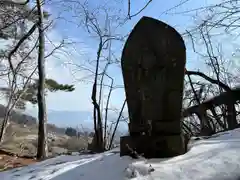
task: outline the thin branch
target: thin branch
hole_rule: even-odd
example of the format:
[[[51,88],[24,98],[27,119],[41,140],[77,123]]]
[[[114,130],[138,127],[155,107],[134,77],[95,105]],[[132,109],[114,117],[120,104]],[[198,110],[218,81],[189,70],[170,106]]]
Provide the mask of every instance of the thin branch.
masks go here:
[[[125,99],[119,114],[115,127],[112,134],[108,149],[110,150],[111,149],[115,134],[118,127],[118,125],[122,115],[126,102],[126,99]]]
[[[28,18],[31,14],[36,8],[36,7],[37,6],[33,7],[29,13],[23,17],[20,17],[15,20],[12,22],[8,24],[7,24],[4,26],[0,28],[0,31],[5,29],[14,24],[18,22],[19,20]]]
[[[139,15],[143,10],[147,8],[147,7],[152,1],[153,0],[149,0],[142,9],[141,9],[136,13],[132,15],[131,14],[131,0],[128,0],[128,18],[130,19],[134,17],[135,16]]]
[[[11,71],[14,72],[14,69],[11,59],[14,54],[25,40],[29,38],[29,36],[31,36],[37,27],[37,24],[34,24],[28,32],[28,33],[23,36],[18,42],[16,46],[14,48],[9,54],[8,56],[8,60],[10,67]]]
[[[225,84],[217,80],[213,79],[209,77],[203,73],[198,71],[186,71],[185,73],[188,75],[196,75],[201,77],[213,84],[219,85],[221,87],[226,91],[231,91],[231,88]]]
[[[185,0],[172,7],[166,10],[159,15],[162,16],[162,15],[167,13],[168,12],[181,6],[191,0]]]
[[[53,50],[48,54],[44,57],[46,59],[55,53],[55,51],[56,51],[61,48],[62,48],[64,44],[64,40],[60,42],[59,45],[55,46]]]

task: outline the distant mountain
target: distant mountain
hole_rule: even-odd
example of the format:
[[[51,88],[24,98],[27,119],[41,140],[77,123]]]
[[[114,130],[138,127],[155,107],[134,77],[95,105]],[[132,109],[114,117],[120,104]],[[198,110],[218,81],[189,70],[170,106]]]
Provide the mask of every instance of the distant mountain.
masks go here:
[[[93,121],[92,112],[88,111],[64,111],[52,110],[48,110],[47,114],[48,120],[48,126],[52,131],[59,132],[63,133],[67,127],[77,128],[81,131],[85,131],[92,132],[93,130]],[[33,125],[37,123],[37,112],[35,111],[30,111],[23,113],[22,111],[14,110],[11,114],[10,120],[19,124],[22,124]],[[118,131],[122,132],[126,132],[127,128],[127,124],[125,123],[121,123],[120,122]],[[3,118],[6,110],[5,106],[0,104],[0,122]],[[117,120],[118,114],[109,114],[107,119],[112,119],[113,121]]]
[[[64,111],[48,110],[48,122],[62,128],[71,127],[75,128],[78,127],[80,131],[85,132],[93,132],[94,125],[93,124],[92,112],[88,111]],[[119,143],[119,137],[126,134],[127,132],[127,124],[125,123],[119,123],[119,127],[115,135],[115,142],[118,143]],[[109,114],[109,119],[116,120],[117,120],[118,114]]]
[[[93,123],[92,112],[86,111],[63,111],[49,110],[48,113],[48,121],[49,123],[54,124],[60,127],[74,127],[74,128],[78,126],[80,128],[82,127],[87,130],[92,129],[93,129]]]
[[[70,127],[77,128],[75,127],[82,128],[83,126],[84,130],[85,131],[92,131],[94,126],[93,123],[93,117],[92,112],[88,111],[63,111],[49,110],[48,113],[48,122],[52,124],[54,124],[60,127]],[[119,131],[124,131],[124,133],[127,129],[127,124],[125,123],[119,123]],[[114,121],[117,120],[118,116],[118,114],[109,114],[108,117],[108,119],[110,119]]]
[[[11,114],[10,112],[9,120],[12,122],[22,125],[26,125],[30,126],[38,124],[37,123],[37,118],[33,116],[28,114],[29,113],[23,113],[22,111],[18,110],[12,110]],[[65,133],[65,128],[58,127],[54,124],[48,123],[47,127],[49,128],[47,129],[53,132],[60,133],[62,134]],[[1,124],[6,112],[6,107],[4,105],[0,104],[0,124]]]
[[[81,125],[86,128],[87,128],[93,129],[92,112],[86,111],[77,111],[55,110],[51,110],[51,109],[47,111],[48,123],[54,124],[60,127],[65,127],[63,128],[70,127],[76,128],[76,126],[82,127],[81,126]],[[28,114],[32,116],[37,118],[37,110],[35,109],[29,109],[25,112]]]
[[[9,118],[12,121],[16,123],[21,124],[31,125],[36,124],[36,118],[30,115],[26,114],[24,114],[16,110],[13,110],[10,115]],[[4,105],[0,104],[0,119],[3,119],[6,113],[6,107]]]

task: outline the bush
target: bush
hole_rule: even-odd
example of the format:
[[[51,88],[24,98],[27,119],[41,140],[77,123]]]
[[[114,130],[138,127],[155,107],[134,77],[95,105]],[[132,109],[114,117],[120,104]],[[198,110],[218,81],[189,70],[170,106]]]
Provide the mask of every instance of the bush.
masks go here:
[[[58,147],[53,146],[52,148],[50,145],[49,150],[49,152],[53,153],[51,154],[55,156],[56,155],[66,154],[68,151],[68,150],[64,148]]]
[[[78,135],[77,134],[77,130],[71,127],[68,127],[67,129],[66,127],[65,134],[71,137]]]
[[[68,149],[68,150],[73,152],[75,151],[79,151],[83,149],[86,149],[87,147],[87,142],[84,140],[80,138],[72,137],[73,138],[68,138],[70,139],[66,140],[66,142],[58,146],[66,149]]]

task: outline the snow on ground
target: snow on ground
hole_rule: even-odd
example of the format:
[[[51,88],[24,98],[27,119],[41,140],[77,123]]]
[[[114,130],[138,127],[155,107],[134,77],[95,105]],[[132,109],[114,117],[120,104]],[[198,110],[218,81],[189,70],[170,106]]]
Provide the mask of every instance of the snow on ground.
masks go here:
[[[161,161],[161,163],[159,159],[145,160],[138,161],[133,163],[129,165],[128,170],[130,172],[136,177],[132,179],[134,180],[190,180],[229,180],[240,179],[240,129],[234,129],[236,130],[220,133],[215,135],[210,138],[190,142],[189,146],[190,150],[186,154],[172,158]]]
[[[186,154],[172,158],[166,159],[153,159],[147,160],[143,158],[138,160],[133,160],[128,157],[120,157],[117,149],[106,153],[90,155],[70,156],[61,156],[21,168],[11,170],[0,173],[0,179],[3,180],[68,180],[122,180],[126,179],[137,180],[214,180],[234,180],[240,179],[240,129],[234,129],[236,130],[220,133],[209,138],[204,138],[200,140],[192,140],[189,144],[190,149]]]
[[[49,180],[79,166],[83,166],[83,165],[91,162],[94,161],[102,159],[102,158],[110,155],[113,153],[106,153],[102,154],[91,155],[71,156],[59,156],[55,158],[50,159],[31,165],[25,167],[19,168],[14,169],[0,173],[0,180]]]

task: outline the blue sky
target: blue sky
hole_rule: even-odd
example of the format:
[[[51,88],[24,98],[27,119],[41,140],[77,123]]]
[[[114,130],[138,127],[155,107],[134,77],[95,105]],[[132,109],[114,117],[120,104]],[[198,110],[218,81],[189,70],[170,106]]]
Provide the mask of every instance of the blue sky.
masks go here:
[[[138,16],[133,18],[129,23],[119,30],[119,32],[124,34],[128,33],[142,16],[148,16],[156,18],[166,22],[177,29],[179,32],[183,32],[187,27],[191,25],[192,20],[191,17],[178,15],[164,15],[160,16],[161,13],[179,3],[179,0],[174,0],[170,1],[154,1]],[[92,108],[90,97],[90,85],[86,85],[85,83],[79,83],[75,92],[71,93],[60,93],[50,94],[48,97],[48,107],[51,109],[82,110],[87,110]],[[98,42],[95,38],[90,38],[88,34],[81,28],[77,28],[73,23],[68,23],[64,20],[62,20],[57,22],[54,30],[53,37],[57,32],[58,36],[59,36],[77,39],[81,42],[85,42],[80,45],[76,45],[79,49],[79,53],[81,53],[81,45],[85,46],[88,52],[86,56],[84,56],[79,55],[79,59],[74,59],[74,61],[84,61],[87,56],[91,55],[95,58]],[[114,92],[112,102],[114,105],[119,107],[124,99],[124,93],[121,89]],[[116,84],[122,84],[122,77],[120,68],[115,67],[111,67],[109,74],[115,77]],[[182,8],[178,8],[179,11],[182,11],[201,6],[200,1],[196,1],[200,3],[192,0],[187,4],[183,5]],[[132,11],[135,12],[139,9],[144,6],[144,1],[138,1],[134,0],[132,6]],[[61,8],[54,8],[54,6],[49,6],[50,11],[55,17],[61,10]],[[65,12],[64,14],[65,18],[71,18],[71,12]],[[194,68],[194,64],[191,63],[191,60],[188,60],[187,66]],[[61,83],[63,74],[61,72],[61,76],[54,75]],[[61,71],[61,67],[56,67],[54,71]],[[124,2],[123,7],[127,8],[127,4]],[[192,55],[188,53],[188,59]],[[101,1],[93,0],[96,3]],[[119,49],[119,54],[121,53],[121,49]],[[52,72],[53,74],[56,72]],[[111,5],[114,6],[114,4]]]
[[[62,111],[62,110],[71,111],[92,111],[92,106],[90,97],[92,84],[85,82],[76,82],[76,79],[71,74],[72,69],[68,67],[67,68],[63,66],[64,62],[69,61],[80,64],[88,59],[94,59],[96,56],[98,41],[93,37],[89,37],[89,34],[82,28],[72,23],[67,22],[66,20],[73,20],[72,13],[71,11],[63,11],[67,8],[53,3],[44,7],[51,13],[53,18],[57,17],[60,13],[65,16],[65,20],[59,20],[55,21],[55,27],[47,36],[57,44],[62,38],[67,38],[79,42],[72,47],[68,47],[67,49],[69,53],[68,56],[60,54],[58,58],[50,57],[47,61],[47,72],[48,76],[57,80],[61,83],[74,83],[76,87],[76,91],[69,93],[60,92],[56,93],[49,93],[47,99],[47,105],[48,109]],[[117,31],[118,33],[125,34],[129,32],[142,16],[149,16],[163,21],[177,29],[180,33],[185,32],[186,29],[194,25],[194,21],[192,16],[183,14],[173,14],[177,12],[185,11],[209,4],[210,0],[190,0],[185,4],[182,5],[171,11],[172,15],[168,14],[161,14],[164,12],[180,3],[180,0],[171,0],[167,1],[153,0],[151,4],[140,14],[132,19]],[[195,69],[199,68],[200,64],[198,61],[197,57],[192,51],[191,44],[187,41],[185,41],[187,48],[187,69]],[[125,97],[123,89],[113,91],[111,102],[112,107],[120,108]],[[116,66],[111,66],[108,73],[115,78],[115,84],[122,85],[122,78],[121,69]],[[126,11],[127,7],[127,0],[118,0],[118,4],[114,4],[113,1],[108,1],[108,6],[122,8]],[[134,0],[132,2],[132,11],[135,12],[142,8],[146,1]],[[93,7],[102,4],[103,0],[90,0],[90,7]],[[79,72],[75,74],[78,78],[82,78],[86,76],[86,72]],[[120,56],[122,48],[116,45],[116,53]],[[27,111],[32,112],[37,110],[30,105]],[[210,2],[216,2],[215,0]],[[74,47],[77,50],[73,50]]]
[[[54,79],[63,84],[74,84],[76,89],[74,92],[66,93],[67,92],[48,93],[46,100],[48,111],[57,112],[65,112],[67,116],[72,113],[78,118],[77,112],[81,111],[85,114],[91,113],[93,106],[91,102],[91,95],[92,87],[91,78],[84,78],[89,76],[89,72],[85,71],[76,71],[76,67],[68,65],[70,63],[81,65],[88,61],[92,61],[96,59],[98,44],[98,39],[88,33],[84,27],[80,22],[81,13],[77,7],[76,3],[70,7],[66,6],[72,4],[69,2],[83,2],[84,0],[51,0],[46,2],[44,7],[51,15],[51,19],[54,19],[54,28],[46,33],[47,37],[46,51],[50,52],[53,47],[48,41],[49,38],[53,44],[58,45],[63,38],[68,42],[70,41],[74,43],[63,48],[63,49],[47,59],[46,64],[47,77]],[[152,3],[141,13],[130,20],[125,24],[116,29],[114,33],[118,34],[125,35],[131,31],[136,23],[144,16],[152,17],[161,20],[175,28],[179,33],[184,33],[186,29],[190,29],[196,25],[193,16],[196,15],[195,12],[184,14],[180,12],[191,10],[219,2],[222,0],[189,0],[181,5],[177,5],[187,0],[170,0],[166,1],[158,0],[152,0]],[[127,15],[127,0],[88,0],[90,9],[94,9],[100,5],[108,9],[110,15],[117,15],[121,17]],[[193,52],[191,41],[183,36],[187,50],[187,69],[193,70],[204,69],[204,61]],[[214,39],[214,43],[218,42],[225,46],[224,51],[225,56],[230,58],[234,47],[238,47],[239,41],[222,36],[221,38]],[[120,109],[125,98],[124,89],[120,88],[113,91],[110,103],[110,108],[115,109]],[[119,65],[111,65],[108,70],[108,74],[115,79],[113,84],[122,86],[123,84],[121,69]],[[143,7],[148,0],[132,0],[131,10],[133,14]],[[123,43],[118,43],[114,42],[112,45],[116,58],[121,59],[122,47]],[[61,125],[72,125],[81,123],[74,120],[70,123],[71,118],[67,119],[64,116],[64,119],[59,119]],[[26,112],[36,116],[37,112],[37,108],[29,104]],[[97,17],[101,25],[103,24],[105,19],[103,14],[99,14]],[[91,121],[91,117],[86,115],[87,118],[83,117],[85,121]],[[94,66],[86,65],[94,71]],[[202,51],[201,44],[197,51]],[[64,6],[58,2],[65,2]],[[65,18],[63,19],[59,18],[59,15]],[[240,55],[234,58],[239,59]],[[109,80],[104,82],[109,84]],[[107,89],[104,92],[106,96]],[[179,6],[176,8],[172,7]],[[1,40],[0,45],[2,45]]]
[[[50,52],[54,48],[48,41],[49,38],[53,44],[58,45],[63,38],[68,42],[70,41],[74,43],[63,48],[63,49],[47,59],[46,64],[47,77],[54,79],[63,84],[75,84],[76,91],[68,93],[62,92],[52,93],[48,93],[47,99],[47,110],[54,112],[63,112],[75,114],[80,111],[84,114],[91,113],[93,106],[91,102],[92,79],[85,77],[89,77],[89,72],[85,71],[76,71],[76,67],[68,65],[70,63],[81,65],[87,61],[92,61],[96,59],[98,44],[98,40],[96,36],[90,36],[84,27],[80,22],[81,13],[76,5],[76,3],[70,7],[66,6],[71,4],[70,2],[82,2],[85,0],[48,0],[44,7],[51,15],[51,19],[54,19],[54,28],[46,33],[47,38],[46,51]],[[194,12],[185,14],[177,12],[182,12],[205,6],[210,4],[214,4],[222,0],[189,0],[176,8],[172,8],[187,0],[170,0],[166,1],[158,0],[152,0],[149,6],[141,13],[133,18],[125,24],[116,29],[115,33],[125,35],[131,31],[136,23],[144,16],[152,17],[161,20],[175,28],[179,33],[184,33],[188,29],[195,26]],[[121,17],[127,15],[127,0],[88,0],[90,9],[94,9],[100,5],[108,9],[110,15],[116,15]],[[204,69],[204,61],[193,52],[191,42],[185,36],[184,38],[187,49],[187,69],[191,70]],[[238,38],[221,36],[221,38],[218,37],[214,39],[214,43],[221,43],[224,47],[224,54],[226,58],[232,58],[233,48],[239,47]],[[110,104],[110,108],[116,109],[120,109],[125,98],[124,89],[121,88],[113,91]],[[114,78],[115,85],[123,85],[121,69],[118,65],[111,65],[108,70],[108,74]],[[133,14],[143,7],[148,0],[132,0],[131,10]],[[114,52],[117,59],[121,58],[122,47],[123,43],[117,43],[112,43]],[[37,112],[37,108],[28,104],[26,112],[36,116]],[[102,25],[105,19],[102,13],[97,17]],[[4,41],[0,39],[0,47],[6,46]],[[60,120],[62,124],[67,124],[66,119]],[[240,56],[240,52],[235,58],[237,63]],[[94,71],[94,66],[86,65]],[[202,50],[202,46],[198,46],[198,51]],[[91,117],[83,119],[91,121]],[[64,6],[58,2],[65,2]],[[60,20],[59,15],[65,18]],[[105,95],[109,91],[104,91]],[[169,10],[167,14],[163,13]],[[237,66],[240,67],[240,62]],[[107,80],[105,83],[109,83]]]

